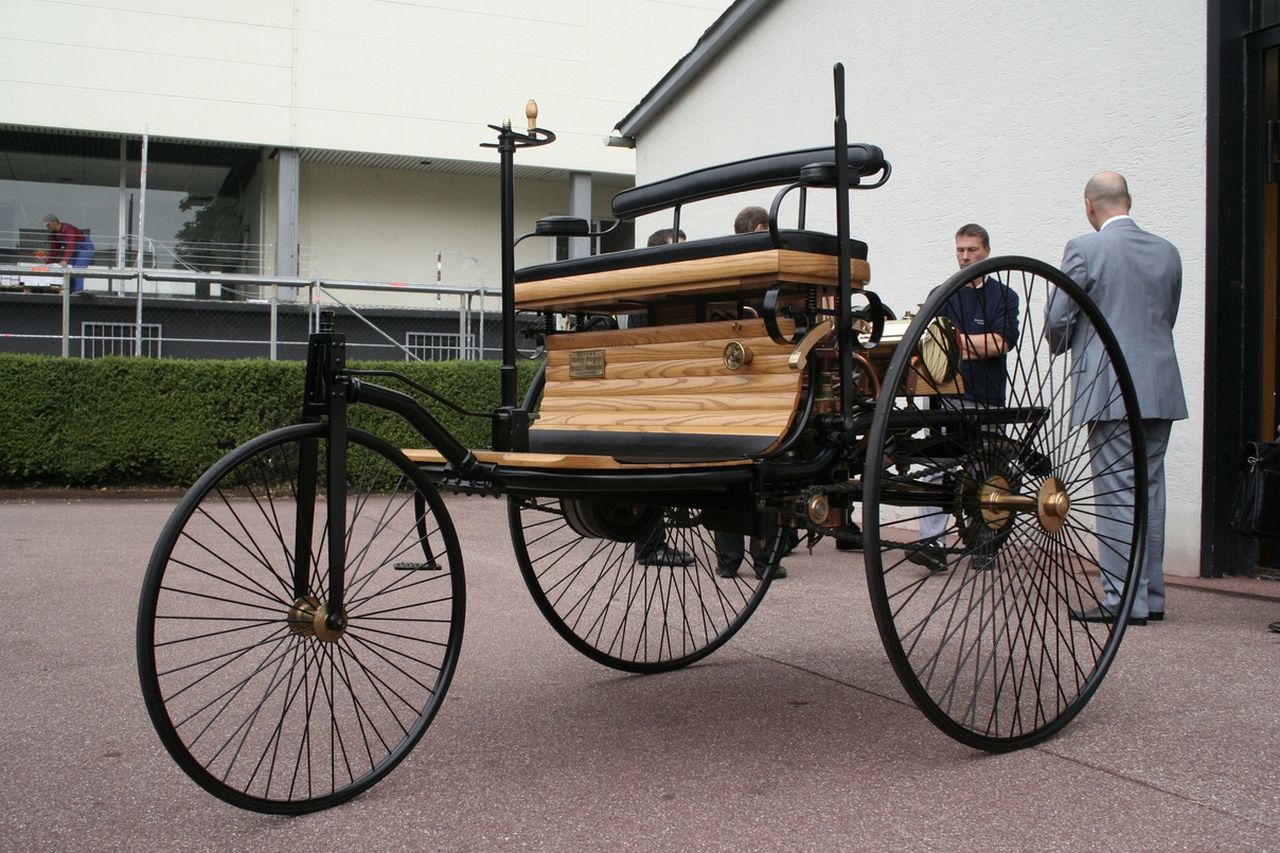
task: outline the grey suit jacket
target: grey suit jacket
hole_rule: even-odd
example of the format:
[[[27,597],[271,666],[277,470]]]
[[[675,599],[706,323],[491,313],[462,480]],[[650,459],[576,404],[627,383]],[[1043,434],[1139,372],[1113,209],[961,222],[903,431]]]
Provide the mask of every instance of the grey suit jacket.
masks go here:
[[[1179,420],[1188,415],[1173,339],[1173,328],[1179,308],[1182,274],[1179,252],[1169,241],[1140,229],[1132,219],[1120,219],[1107,224],[1102,230],[1071,239],[1065,248],[1061,269],[1095,301],[1115,335],[1135,385],[1142,419]],[[1072,301],[1053,291],[1046,312],[1046,334],[1054,352],[1071,351],[1073,394],[1072,426],[1094,420],[1121,419],[1124,415],[1124,405],[1118,397],[1102,345],[1088,322],[1079,322]]]

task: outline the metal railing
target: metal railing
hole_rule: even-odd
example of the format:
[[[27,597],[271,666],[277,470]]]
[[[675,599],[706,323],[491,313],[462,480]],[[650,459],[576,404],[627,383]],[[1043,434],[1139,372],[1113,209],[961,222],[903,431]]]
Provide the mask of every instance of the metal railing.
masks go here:
[[[85,292],[110,296],[110,300],[90,300],[84,305],[125,306],[133,296],[132,353],[158,355],[172,344],[261,344],[272,361],[281,357],[281,311],[305,315],[305,331],[318,330],[320,310],[329,309],[348,314],[366,328],[378,343],[365,344],[373,350],[386,350],[396,359],[420,360],[432,350],[410,345],[409,332],[397,337],[384,329],[386,316],[396,313],[456,313],[456,336],[456,357],[471,360],[494,356],[499,347],[487,345],[487,293],[484,285],[456,285],[439,282],[389,282],[202,272],[166,269],[76,268],[16,265],[0,267],[0,284],[13,279],[61,287],[61,325],[57,333],[3,331],[7,338],[60,338],[60,355],[70,357],[75,340],[84,356],[103,351],[92,343],[102,337],[83,325],[77,334],[72,329],[73,306],[81,298],[70,293],[71,277],[107,283],[107,291],[97,288]],[[158,334],[144,321],[161,310],[157,305],[163,300],[169,305],[204,303],[211,311],[237,305],[267,305],[265,335],[252,341],[222,337],[209,327],[199,335]],[[394,306],[360,303],[362,293],[367,300],[377,292],[429,297],[447,296],[457,300],[457,312],[439,311],[420,306],[397,312]],[[205,285],[214,299],[178,294],[180,284]],[[117,327],[111,337],[117,352],[122,335]],[[305,345],[305,333],[300,340],[286,343]]]

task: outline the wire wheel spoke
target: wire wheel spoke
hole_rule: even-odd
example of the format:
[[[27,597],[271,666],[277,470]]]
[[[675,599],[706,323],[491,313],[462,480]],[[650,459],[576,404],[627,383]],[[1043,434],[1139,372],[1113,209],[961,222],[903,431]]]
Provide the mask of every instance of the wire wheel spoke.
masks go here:
[[[1141,558],[1146,513],[1141,428],[1129,375],[1105,321],[1080,289],[1050,266],[1025,259],[997,257],[971,267],[934,291],[894,356],[885,379],[886,392],[880,398],[868,443],[864,507],[866,563],[874,611],[888,652],[903,685],[934,724],[964,743],[991,750],[1013,749],[1047,738],[1078,713],[1096,689],[1117,649],[1125,621],[1097,624],[1072,620],[1069,613],[1099,606],[1108,587],[1131,600]],[[958,295],[977,277],[985,284],[964,295],[990,328],[1007,328],[1014,343],[998,364],[996,384],[961,363],[958,380],[935,374],[911,359],[934,318],[952,315]],[[1050,299],[1071,319],[1066,331],[1048,322]]]
[[[143,696],[161,739],[182,768],[204,788],[235,805],[264,812],[299,813],[326,808],[353,797],[385,775],[420,739],[448,689],[461,639],[464,596],[462,565],[453,526],[433,487],[398,450],[365,433],[348,433],[346,525],[336,536],[343,542],[346,628],[329,635],[323,616],[328,586],[328,533],[324,470],[327,454],[327,426],[301,425],[269,433],[229,453],[196,484],[175,510],[153,553],[139,609],[138,656]]]

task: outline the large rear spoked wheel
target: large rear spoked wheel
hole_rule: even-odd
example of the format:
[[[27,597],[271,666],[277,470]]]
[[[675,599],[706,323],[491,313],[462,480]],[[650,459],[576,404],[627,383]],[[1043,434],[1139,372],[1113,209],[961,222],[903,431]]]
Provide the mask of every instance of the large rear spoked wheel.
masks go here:
[[[1026,258],[993,258],[968,268],[934,291],[893,355],[869,435],[864,484],[864,544],[869,587],[880,634],[899,678],[915,702],[939,728],[966,744],[995,752],[1041,742],[1082,710],[1102,680],[1124,632],[1141,562],[1146,522],[1145,451],[1134,389],[1113,334],[1088,296],[1055,268]],[[1002,359],[964,362],[954,332],[966,328],[1001,332],[1011,346]],[[1078,622],[1070,615],[1102,606],[1104,585],[1120,592],[1119,617],[1109,623]],[[1050,299],[1063,325],[1049,324],[1045,308]]]
[[[213,466],[182,499],[155,546],[144,584],[138,616],[137,651],[143,697],[160,739],[183,770],[209,792],[239,807],[268,813],[297,814],[327,808],[352,798],[386,775],[418,742],[442,702],[456,664],[463,630],[464,582],[460,549],[449,517],[434,487],[396,448],[365,432],[348,431],[346,521],[340,535],[345,551],[344,620],[328,620],[328,531],[324,487],[328,426],[305,423],[268,433],[234,450]]]

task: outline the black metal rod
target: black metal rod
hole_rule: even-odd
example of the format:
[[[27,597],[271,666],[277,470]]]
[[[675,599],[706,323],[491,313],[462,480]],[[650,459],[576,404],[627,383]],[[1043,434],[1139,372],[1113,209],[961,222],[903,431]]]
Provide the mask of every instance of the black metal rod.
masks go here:
[[[331,390],[328,425],[329,439],[327,470],[328,568],[329,572],[328,613],[329,627],[337,631],[344,627],[343,600],[344,593],[347,475],[347,382],[338,380]]]
[[[498,146],[501,168],[501,214],[502,334],[501,399],[503,407],[514,408],[517,404],[517,385],[514,273],[514,155],[516,148],[516,136],[507,123],[500,132]]]
[[[381,386],[356,380],[353,384],[352,401],[374,406],[403,416],[456,470],[465,470],[474,460],[473,454],[452,435],[432,414],[413,398],[401,392]]]
[[[301,441],[299,457],[299,470],[297,487],[296,520],[294,542],[293,590],[295,601],[309,594],[308,582],[311,559],[311,543],[313,534],[317,480],[318,450],[318,438],[306,438]]]
[[[849,231],[849,175],[847,133],[845,113],[844,67],[838,62],[834,67],[835,111],[836,212],[838,247],[838,291],[839,297],[837,336],[841,385],[841,411],[847,429],[851,427],[851,416],[853,405],[853,347]]]

